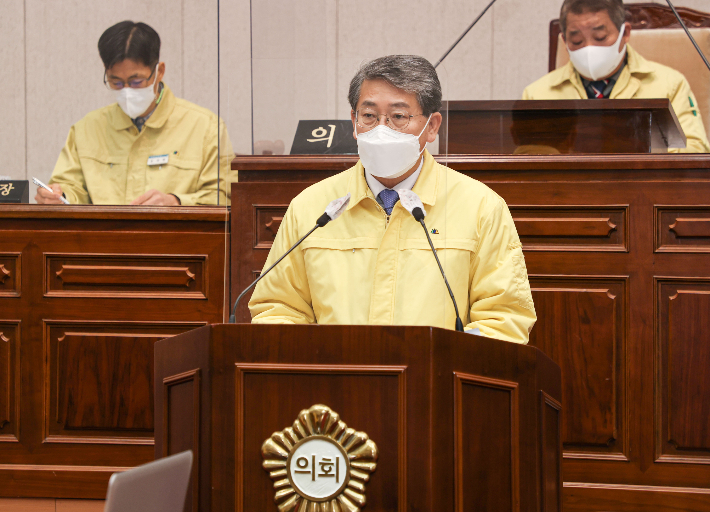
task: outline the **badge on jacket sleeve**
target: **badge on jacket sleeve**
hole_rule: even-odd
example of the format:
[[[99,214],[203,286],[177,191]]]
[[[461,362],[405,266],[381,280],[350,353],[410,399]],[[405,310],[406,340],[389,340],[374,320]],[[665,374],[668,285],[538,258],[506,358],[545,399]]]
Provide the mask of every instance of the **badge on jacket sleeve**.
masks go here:
[[[169,155],[167,154],[163,154],[165,155],[161,155],[151,156],[148,158],[147,165],[150,166],[163,165],[167,164],[169,159]]]
[[[324,405],[315,405],[308,409],[302,410],[292,426],[274,434],[263,443],[261,450],[264,468],[273,480],[276,491],[275,500],[280,512],[294,512],[298,510],[316,510],[326,512],[346,511],[357,512],[365,505],[365,484],[377,467],[378,450],[376,444],[363,432],[357,432],[341,421],[338,414]]]

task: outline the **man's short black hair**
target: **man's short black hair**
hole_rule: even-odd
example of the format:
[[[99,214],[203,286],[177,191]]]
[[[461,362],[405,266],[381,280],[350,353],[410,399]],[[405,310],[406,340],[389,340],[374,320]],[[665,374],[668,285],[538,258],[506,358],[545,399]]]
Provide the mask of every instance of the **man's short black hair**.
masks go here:
[[[159,62],[160,46],[160,37],[152,27],[142,22],[124,21],[116,24],[107,29],[101,36],[98,43],[99,53],[106,70],[127,58],[152,68]]]

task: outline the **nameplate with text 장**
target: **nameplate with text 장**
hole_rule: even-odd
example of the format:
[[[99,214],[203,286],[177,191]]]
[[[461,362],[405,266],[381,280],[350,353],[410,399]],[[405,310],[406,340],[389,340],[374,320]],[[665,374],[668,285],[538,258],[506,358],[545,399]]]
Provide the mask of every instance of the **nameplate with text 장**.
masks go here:
[[[25,204],[29,203],[29,180],[2,180],[0,183],[0,203],[13,203],[18,204],[22,203]]]

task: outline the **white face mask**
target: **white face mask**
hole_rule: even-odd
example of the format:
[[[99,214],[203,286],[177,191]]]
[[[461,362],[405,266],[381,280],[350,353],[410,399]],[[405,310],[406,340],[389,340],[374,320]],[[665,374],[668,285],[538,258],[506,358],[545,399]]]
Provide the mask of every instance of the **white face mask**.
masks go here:
[[[569,51],[570,59],[577,71],[585,78],[590,78],[594,81],[609,77],[619,65],[625,56],[626,52],[626,47],[619,53],[619,49],[625,29],[625,23],[620,29],[619,35],[617,41],[610,46],[597,46],[589,45],[574,51]]]
[[[139,89],[125,86],[122,89],[114,91],[115,97],[121,109],[133,120],[145,112],[156,98],[156,94],[154,90],[155,83]],[[157,65],[156,67],[156,82],[157,80]]]
[[[420,150],[419,138],[428,125],[431,115],[430,115],[424,127],[418,136],[396,131],[385,125],[379,125],[368,131],[357,135],[358,154],[366,172],[375,177],[389,179],[398,178],[407,172],[417,161],[426,146]]]

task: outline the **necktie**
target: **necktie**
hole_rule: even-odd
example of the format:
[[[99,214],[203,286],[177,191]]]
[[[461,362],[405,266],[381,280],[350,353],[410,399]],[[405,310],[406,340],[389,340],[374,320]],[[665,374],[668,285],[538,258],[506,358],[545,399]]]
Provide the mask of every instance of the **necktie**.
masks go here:
[[[588,92],[594,95],[589,98],[597,99],[601,99],[605,98],[604,92],[607,87],[609,83],[609,79],[603,79],[605,80],[593,81],[589,83],[590,90]]]
[[[389,189],[385,189],[380,192],[378,196],[382,203],[387,215],[391,215],[392,210],[395,205],[399,199],[398,193],[394,190]]]
[[[133,121],[139,132],[141,132],[147,120],[147,117],[139,117],[133,120]]]

